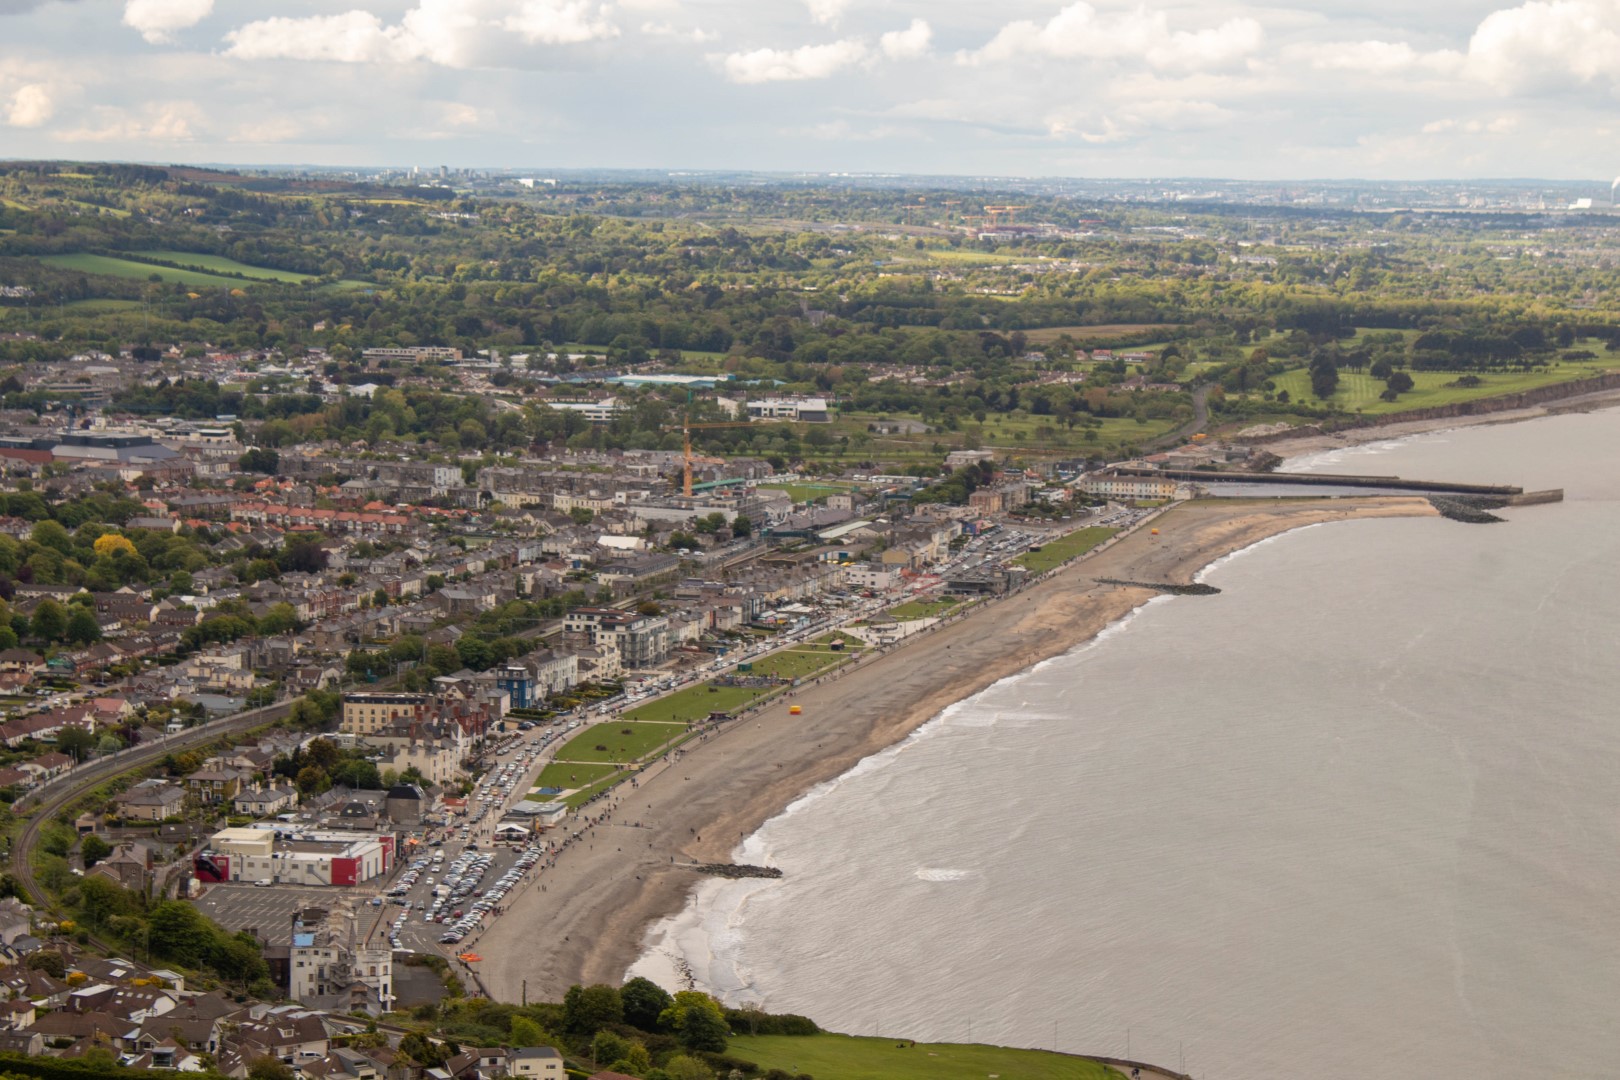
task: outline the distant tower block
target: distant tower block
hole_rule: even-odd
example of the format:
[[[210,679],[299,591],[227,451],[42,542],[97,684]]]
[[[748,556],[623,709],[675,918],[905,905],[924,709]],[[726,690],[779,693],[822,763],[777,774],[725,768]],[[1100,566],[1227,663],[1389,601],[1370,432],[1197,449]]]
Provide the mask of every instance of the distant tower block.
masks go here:
[[[1617,199],[1620,199],[1620,177],[1616,177],[1611,186],[1611,206],[1617,205]]]

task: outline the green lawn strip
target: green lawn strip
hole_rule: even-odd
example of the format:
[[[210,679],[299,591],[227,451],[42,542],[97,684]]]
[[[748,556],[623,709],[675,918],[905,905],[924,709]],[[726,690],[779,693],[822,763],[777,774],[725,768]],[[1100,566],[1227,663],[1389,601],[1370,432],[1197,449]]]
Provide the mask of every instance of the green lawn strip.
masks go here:
[[[865,647],[865,642],[858,638],[842,631],[832,631],[814,640],[813,644],[823,646],[830,645],[835,642],[841,642],[847,647],[858,649]]]
[[[733,712],[772,692],[770,688],[713,687],[707,682],[633,708],[624,714],[623,719],[640,722],[684,723],[707,718],[711,712]]]
[[[1415,386],[1392,402],[1380,400],[1386,384],[1366,373],[1342,369],[1337,391],[1327,402],[1348,412],[1377,415],[1434,407],[1516,393],[1604,373],[1617,365],[1614,359],[1582,362],[1561,362],[1559,367],[1525,372],[1480,372],[1481,385],[1473,387],[1449,386],[1463,376],[1457,372],[1409,371]],[[1273,381],[1278,391],[1286,390],[1294,402],[1314,401],[1308,371],[1297,369],[1276,376]]]
[[[850,486],[818,483],[761,483],[758,487],[785,490],[795,503],[810,502],[830,495],[841,494],[850,490]]]
[[[558,750],[555,762],[590,762],[627,764],[650,756],[684,733],[684,727],[674,723],[650,723],[619,719],[594,725],[579,734]]]
[[[1027,1080],[1116,1080],[1122,1074],[1099,1063],[1046,1051],[1005,1048],[979,1044],[915,1043],[896,1037],[858,1037],[825,1033],[813,1036],[733,1036],[728,1043],[728,1055],[757,1063],[762,1068],[843,1080],[956,1080],[994,1076]]]
[[[564,804],[571,809],[576,809],[603,791],[607,790],[628,777],[630,773],[626,771],[617,771],[608,777],[576,792],[563,799]]]
[[[137,256],[171,263],[189,269],[195,269],[207,272],[222,272],[226,274],[238,274],[248,277],[292,283],[301,283],[317,275],[253,266],[223,256],[166,250],[135,252]]]
[[[770,654],[755,661],[750,675],[790,680],[805,678],[833,668],[846,661],[850,654],[826,649],[789,649]]]
[[[1014,562],[1027,568],[1032,573],[1041,574],[1092,549],[1116,533],[1115,529],[1094,526],[1081,529],[1041,545],[1041,550],[1028,552],[1017,557]]]
[[[928,601],[915,600],[907,602],[889,610],[888,614],[896,619],[906,621],[934,617],[945,614],[960,606],[960,602],[952,597],[938,600]]]
[[[554,788],[564,790],[575,789],[590,785],[619,771],[616,765],[579,762],[555,762],[543,768],[533,784],[535,788]]]

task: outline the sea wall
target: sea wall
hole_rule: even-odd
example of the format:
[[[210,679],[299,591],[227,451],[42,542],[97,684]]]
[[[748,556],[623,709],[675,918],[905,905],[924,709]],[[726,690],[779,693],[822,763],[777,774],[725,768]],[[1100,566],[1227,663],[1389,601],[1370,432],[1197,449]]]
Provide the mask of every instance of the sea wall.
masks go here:
[[[1412,422],[1439,420],[1517,410],[1595,392],[1620,388],[1620,371],[1495,397],[1488,397],[1441,406],[1370,416],[1345,416],[1270,434],[1243,438],[1246,445],[1262,445],[1312,434],[1324,434],[1354,429],[1376,427]]]

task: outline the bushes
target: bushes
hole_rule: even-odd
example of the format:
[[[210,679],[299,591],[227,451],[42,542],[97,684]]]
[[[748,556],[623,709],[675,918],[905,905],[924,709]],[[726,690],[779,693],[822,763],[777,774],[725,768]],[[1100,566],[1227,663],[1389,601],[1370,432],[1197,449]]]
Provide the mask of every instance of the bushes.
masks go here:
[[[741,1010],[725,1009],[725,1018],[732,1031],[752,1035],[808,1036],[820,1034],[822,1029],[808,1017],[792,1014],[771,1014],[756,1010]]]

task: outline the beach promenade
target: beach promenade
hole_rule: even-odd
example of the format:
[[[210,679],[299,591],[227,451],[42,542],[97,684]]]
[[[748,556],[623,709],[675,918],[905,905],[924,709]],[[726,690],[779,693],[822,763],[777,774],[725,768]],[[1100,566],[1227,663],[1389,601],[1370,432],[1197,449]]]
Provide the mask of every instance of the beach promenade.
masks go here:
[[[1099,584],[1097,578],[1183,584],[1219,557],[1277,534],[1308,525],[1366,517],[1434,516],[1433,506],[1418,497],[1307,500],[1204,500],[1179,505],[1010,597],[986,603],[884,652],[869,652],[863,659],[738,718],[587,806],[548,839],[579,835],[509,903],[505,914],[477,939],[479,980],[496,1000],[559,1000],[571,983],[619,983],[644,946],[646,931],[656,920],[679,911],[699,877],[679,864],[726,862],[739,841],[806,791],[899,740],[956,701],[1084,642],[1159,593],[1147,589]]]

